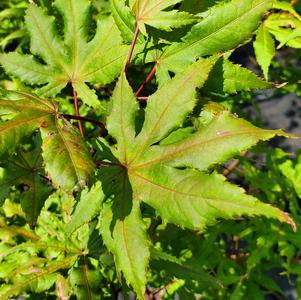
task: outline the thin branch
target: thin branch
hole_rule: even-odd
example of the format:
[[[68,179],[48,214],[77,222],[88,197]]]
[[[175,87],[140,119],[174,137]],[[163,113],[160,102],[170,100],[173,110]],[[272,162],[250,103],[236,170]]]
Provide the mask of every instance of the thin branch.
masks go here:
[[[74,104],[76,116],[80,117],[78,103],[78,96],[76,91],[72,85],[73,90],[73,94]],[[78,127],[81,135],[84,136],[83,128],[81,123],[80,119],[76,119],[78,120]]]
[[[292,6],[298,3],[300,1],[298,0],[292,0],[290,4]]]
[[[236,159],[231,163],[230,164],[224,171],[223,174],[225,176],[229,176],[232,172],[236,170],[236,169],[240,164],[240,160],[238,159]],[[247,151],[245,151],[241,153],[241,157],[245,157],[247,153]]]
[[[66,114],[61,114],[61,116],[69,120],[73,120],[71,119],[87,122],[89,122],[96,125],[100,127],[102,132],[102,136],[106,136],[108,134],[107,130],[102,122],[98,121],[85,117],[72,115]]]
[[[137,97],[137,100],[140,102],[147,102],[147,101],[149,97],[148,96],[142,97],[144,96],[140,97]]]
[[[236,160],[235,160],[224,170],[223,174],[224,176],[228,176],[239,166],[240,162],[237,158]]]
[[[98,167],[105,166],[114,166],[119,167],[123,169],[125,169],[127,168],[123,165],[119,163],[108,162],[104,161],[98,161],[94,163],[97,165],[95,166],[100,166]]]
[[[145,80],[138,89],[136,93],[135,94],[136,97],[140,97],[139,96],[144,89],[145,87],[151,80],[155,74],[156,72],[157,65],[154,65],[152,69]],[[138,99],[139,101],[139,98]]]
[[[128,54],[127,61],[125,69],[125,71],[126,73],[130,64],[134,49],[135,48],[135,44],[136,44],[139,32],[139,27],[137,22],[136,21],[135,30],[134,36],[133,38],[130,49]]]

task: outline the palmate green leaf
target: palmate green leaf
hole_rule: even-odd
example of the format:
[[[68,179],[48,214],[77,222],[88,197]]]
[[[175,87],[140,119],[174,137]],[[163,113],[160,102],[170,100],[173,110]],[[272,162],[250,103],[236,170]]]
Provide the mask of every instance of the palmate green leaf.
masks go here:
[[[295,225],[285,213],[274,207],[260,202],[252,196],[246,195],[244,190],[227,182],[222,175],[207,173],[209,168],[218,163],[224,162],[234,155],[254,145],[260,140],[265,140],[277,135],[286,135],[281,131],[262,130],[232,115],[227,111],[219,109],[214,113],[211,121],[199,131],[193,133],[190,130],[184,134],[176,134],[188,115],[193,109],[196,103],[196,87],[202,87],[218,57],[214,56],[207,59],[201,59],[190,66],[183,72],[178,74],[167,83],[163,85],[148,99],[143,125],[140,132],[136,133],[135,120],[139,112],[133,93],[124,75],[121,75],[113,95],[112,110],[108,120],[109,133],[113,136],[117,145],[100,147],[103,159],[99,178],[102,184],[105,197],[99,220],[99,225],[104,243],[113,254],[118,272],[122,272],[128,284],[132,286],[140,299],[144,299],[146,274],[149,258],[149,243],[146,236],[146,227],[141,217],[140,204],[144,202],[153,207],[165,222],[170,222],[183,227],[200,230],[222,218],[230,219],[247,215],[262,215]],[[172,137],[163,142],[171,133]]]
[[[77,92],[79,97],[88,105],[96,107],[100,104],[94,91],[90,89],[86,83],[95,83],[106,84],[111,82],[118,74],[121,70],[128,51],[128,46],[122,45],[119,32],[111,17],[104,17],[101,21],[97,21],[97,29],[95,35],[92,40],[88,41],[88,30],[91,23],[89,19],[90,2],[87,0],[56,0],[54,3],[55,8],[62,14],[64,22],[64,39],[63,41],[56,30],[55,19],[45,14],[43,10],[34,4],[29,5],[26,15],[26,25],[31,37],[31,51],[34,56],[30,55],[25,55],[14,52],[0,55],[0,62],[7,72],[18,77],[23,81],[29,84],[43,86],[37,89],[37,93],[46,96],[55,97],[68,83],[72,85]],[[46,64],[41,64],[34,57],[40,57]]]
[[[41,176],[43,175],[43,170],[41,156],[41,148],[37,148],[30,152],[19,151],[17,155],[7,160],[2,164],[3,170],[3,176],[1,176],[0,189],[4,189],[8,190],[11,186],[19,186],[21,190],[20,200],[22,208],[25,214],[27,221],[31,227],[35,226],[41,209],[43,206],[45,201],[51,192],[51,187],[47,185]],[[0,198],[0,202],[4,199]]]
[[[182,38],[182,42],[173,44],[169,46],[164,50],[162,55],[158,60],[158,68],[164,67],[173,72],[179,72],[187,65],[193,62],[196,57],[208,55],[221,51],[225,51],[234,48],[242,41],[250,36],[252,32],[256,29],[263,14],[272,7],[273,0],[248,0],[244,1],[238,0],[232,0],[232,1],[220,4],[214,7],[204,14],[204,19],[200,22],[192,27],[191,31],[187,35]]]
[[[256,34],[256,39],[253,44],[257,61],[261,68],[263,72],[264,76],[267,81],[268,78],[268,73],[269,67],[273,58],[275,55],[275,44],[274,40],[264,22],[259,28]]]
[[[68,121],[64,120],[64,125],[59,119],[55,119],[42,127],[41,130],[43,142],[42,146],[43,152],[42,154],[46,170],[50,177],[55,187],[61,188],[68,192],[78,187],[83,187],[88,183],[90,176],[94,171],[94,164],[90,156],[87,146],[82,139],[79,134]]]
[[[19,99],[14,101],[3,98],[0,101],[0,114],[10,115],[14,116],[10,119],[0,123],[0,157],[3,157],[8,154],[11,155],[21,143],[24,137],[30,135],[53,115],[56,113],[56,106],[54,102],[48,101],[23,92],[13,92]]]

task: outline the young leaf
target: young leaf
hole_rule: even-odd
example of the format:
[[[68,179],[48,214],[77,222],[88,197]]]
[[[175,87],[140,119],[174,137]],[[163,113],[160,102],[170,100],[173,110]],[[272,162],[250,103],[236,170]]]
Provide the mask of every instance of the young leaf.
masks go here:
[[[193,62],[196,57],[208,55],[221,51],[225,51],[233,48],[238,45],[241,41],[249,37],[257,27],[263,13],[272,7],[273,0],[249,0],[245,1],[233,0],[232,1],[221,4],[214,7],[204,14],[204,19],[200,22],[192,27],[191,31],[187,35],[183,37],[182,42],[178,43],[174,43],[166,48],[158,62],[159,69],[161,64],[166,66],[170,71],[177,72],[181,71],[185,66]],[[239,24],[239,30],[237,30],[237,24]]]
[[[300,182],[301,174],[301,156],[299,151],[295,164],[291,160],[287,160],[280,165],[279,167],[282,173],[292,184],[299,198],[301,195],[301,180]]]
[[[51,262],[45,266],[40,266],[35,268],[31,268],[36,272],[30,272],[30,269],[27,275],[18,274],[17,279],[12,285],[5,285],[1,286],[0,291],[0,295],[1,299],[8,299],[15,295],[19,294],[30,287],[31,285],[39,283],[39,281],[43,280],[45,284],[48,284],[48,288],[46,285],[45,289],[49,289],[55,281],[58,275],[56,272],[61,269],[67,268],[74,264],[77,257],[75,256],[67,256],[65,259],[57,260]]]
[[[55,19],[45,14],[43,10],[34,4],[29,5],[26,15],[26,25],[31,37],[31,51],[34,56],[30,55],[25,55],[14,52],[0,55],[0,62],[7,72],[18,77],[26,83],[34,85],[45,85],[37,89],[37,93],[46,96],[55,97],[69,82],[77,92],[79,97],[88,105],[96,107],[100,104],[95,93],[90,89],[86,83],[97,83],[106,84],[111,82],[118,74],[121,70],[124,61],[128,51],[128,47],[121,44],[121,40],[118,30],[111,17],[105,18],[97,22],[97,30],[93,39],[89,42],[87,29],[89,25],[88,15],[90,6],[88,0],[55,0],[54,5],[62,15],[64,20],[64,40],[62,40],[56,30],[55,23]],[[46,65],[42,64],[35,60],[35,56],[42,58]]]
[[[264,22],[259,28],[256,34],[256,39],[253,44],[257,61],[261,68],[263,72],[264,76],[267,81],[268,78],[268,73],[269,67],[273,58],[275,55],[275,44],[274,40],[269,32],[268,28],[264,25],[266,24]]]
[[[86,145],[81,138],[78,132],[65,120],[62,126],[60,120],[55,119],[42,128],[41,129],[43,142],[42,147],[43,151],[42,155],[45,163],[45,167],[55,187],[64,189],[66,191],[71,191],[79,185],[81,188],[85,186],[94,170],[94,165]]]
[[[301,48],[301,41],[300,32],[301,22],[297,19],[292,16],[285,13],[274,13],[268,17],[265,21],[265,25],[269,30],[269,31],[280,43],[280,48],[285,44],[290,47],[295,48]]]

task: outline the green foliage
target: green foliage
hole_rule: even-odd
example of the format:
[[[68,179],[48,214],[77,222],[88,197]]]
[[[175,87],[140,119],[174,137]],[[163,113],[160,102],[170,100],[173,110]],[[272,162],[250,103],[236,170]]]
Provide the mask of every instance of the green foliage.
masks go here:
[[[55,18],[47,16],[43,10],[34,4],[30,5],[26,14],[26,25],[31,37],[31,52],[43,60],[44,64],[36,61],[34,56],[30,55],[24,55],[14,52],[6,54],[0,55],[0,62],[5,69],[13,75],[17,76],[26,83],[33,85],[45,85],[37,89],[38,94],[49,97],[55,97],[69,82],[73,87],[81,99],[89,106],[98,106],[99,103],[95,92],[88,87],[87,82],[105,84],[110,83],[117,75],[120,72],[124,58],[128,50],[126,46],[121,45],[121,41],[118,37],[118,31],[111,18],[103,18],[102,22],[98,21],[95,36],[88,42],[88,28],[89,1],[85,0],[81,0],[74,2],[70,0],[58,0],[53,3],[58,11],[63,15],[64,23],[64,41],[58,34],[55,27]],[[98,46],[101,45],[101,52]],[[114,35],[114,39],[109,38]]]
[[[283,293],[267,273],[276,265],[295,275],[301,271],[293,267],[294,251],[301,249],[298,234],[292,233],[301,222],[296,198],[300,196],[299,155],[296,164],[286,160],[285,152],[266,150],[267,171],[256,168],[246,157],[241,159],[242,167],[237,173],[240,185],[221,174],[221,166],[249,150],[256,157],[256,143],[278,136],[293,138],[282,130],[263,130],[229,110],[237,110],[236,97],[252,98],[252,89],[267,89],[280,86],[267,81],[269,69],[276,50],[274,38],[279,42],[278,49],[285,45],[298,48],[300,15],[288,2],[264,0],[199,1],[173,0],[164,1],[128,0],[95,1],[83,0],[45,0],[30,4],[20,0],[20,10],[26,10],[25,22],[26,32],[22,27],[19,41],[12,37],[9,25],[1,43],[5,53],[0,54],[0,63],[6,73],[1,75],[1,87],[17,87],[21,91],[1,90],[0,105],[0,281],[0,299],[7,299],[18,296],[66,299],[116,299],[121,292],[125,298],[133,291],[142,300],[148,295],[169,298],[166,292],[179,295],[180,299],[264,299],[264,293]],[[256,59],[263,72],[265,80],[236,62],[233,54],[238,47],[248,43],[253,34]],[[19,15],[19,6],[9,0],[11,7],[0,12],[0,19]],[[148,76],[145,71],[147,63],[154,65]],[[139,89],[142,75],[148,77]],[[222,96],[225,105],[215,102]],[[294,187],[295,192],[286,190],[288,186]],[[287,205],[291,196],[295,203]],[[243,248],[232,253],[233,247]],[[6,46],[14,44],[10,52]],[[241,239],[246,246],[238,246]],[[249,194],[239,185],[247,187]]]

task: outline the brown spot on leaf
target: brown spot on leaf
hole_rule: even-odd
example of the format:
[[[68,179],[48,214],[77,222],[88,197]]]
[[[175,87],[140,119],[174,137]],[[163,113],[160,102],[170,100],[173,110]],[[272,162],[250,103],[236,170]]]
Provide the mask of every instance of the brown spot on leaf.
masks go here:
[[[40,125],[40,127],[45,128],[46,128],[50,125],[49,124],[45,119]]]

